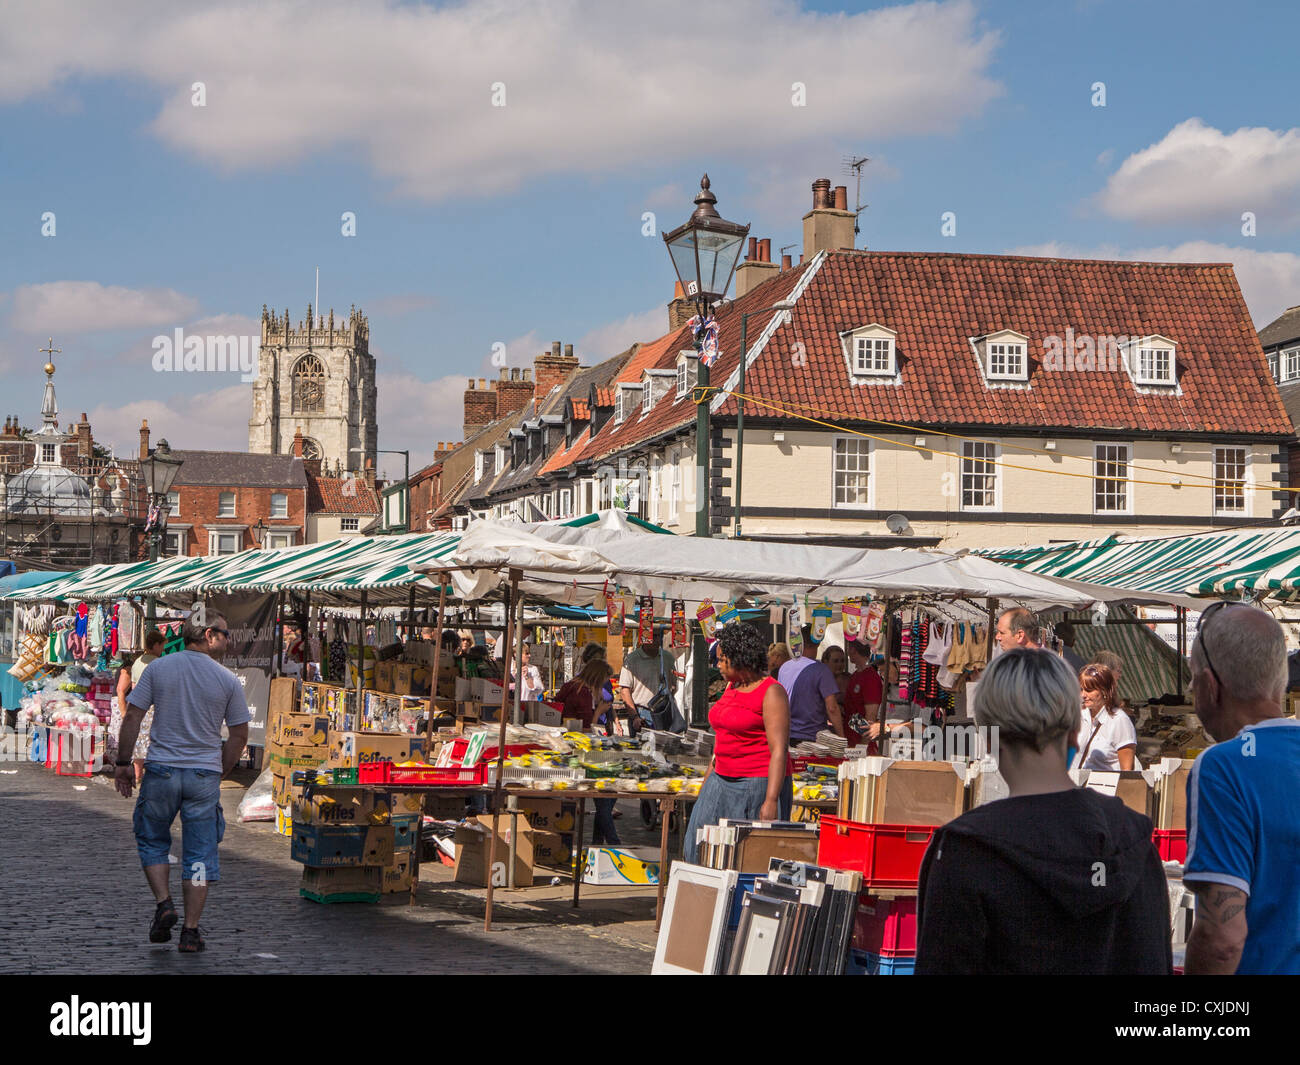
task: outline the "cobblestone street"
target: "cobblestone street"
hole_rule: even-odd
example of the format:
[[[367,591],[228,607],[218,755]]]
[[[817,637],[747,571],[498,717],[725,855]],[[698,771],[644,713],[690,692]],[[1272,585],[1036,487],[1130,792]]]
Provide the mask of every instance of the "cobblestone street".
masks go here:
[[[243,788],[222,789],[228,831],[221,849],[222,881],[212,889],[203,920],[208,950],[197,956],[179,956],[174,938],[163,946],[148,943],[147,929],[153,906],[138,863],[131,824],[133,804],[113,791],[109,778],[61,778],[33,765],[6,763],[0,787],[0,972],[109,974],[361,972],[463,974],[647,974],[652,960],[654,895],[649,889],[611,894],[611,889],[586,888],[580,910],[570,909],[567,888],[496,893],[493,932],[483,932],[483,893],[452,885],[448,867],[425,866],[415,906],[389,900],[382,904],[319,905],[298,896],[301,867],[289,860],[288,842],[265,823],[238,824],[235,813]],[[179,819],[173,832],[173,854],[180,855]],[[173,891],[180,909],[179,874],[174,872]]]

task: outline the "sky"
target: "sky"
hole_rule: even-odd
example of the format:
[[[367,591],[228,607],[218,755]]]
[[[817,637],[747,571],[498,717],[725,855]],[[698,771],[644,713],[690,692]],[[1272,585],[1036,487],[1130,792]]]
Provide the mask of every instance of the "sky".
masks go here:
[[[230,372],[167,373],[154,368],[155,336],[258,333],[262,304],[303,319],[320,275],[320,304],[344,317],[354,303],[368,315],[377,371],[380,448],[410,448],[414,469],[443,441],[459,440],[465,378],[495,376],[494,344],[521,368],[558,339],[591,364],[665,331],[674,275],[660,235],[688,218],[702,172],[708,171],[720,213],[797,254],[814,178],[857,187],[844,159],[864,155],[859,248],[1232,262],[1257,328],[1300,300],[1300,141],[1295,53],[1300,7],[1262,3],[998,0],[840,6],[766,0],[661,0],[652,6],[569,2],[435,4],[268,0],[255,5],[214,2],[12,0],[0,8],[0,404],[27,425],[38,423],[46,338],[54,337],[62,418],[88,413],[98,442],[132,453],[142,417],[175,447],[246,449],[252,387]],[[400,477],[400,458],[381,457],[381,471]]]

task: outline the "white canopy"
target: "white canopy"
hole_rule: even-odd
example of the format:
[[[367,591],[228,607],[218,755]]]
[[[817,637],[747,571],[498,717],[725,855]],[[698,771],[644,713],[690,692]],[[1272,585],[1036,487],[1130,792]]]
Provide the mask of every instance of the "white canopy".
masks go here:
[[[1057,581],[973,556],[915,549],[867,549],[655,535],[622,528],[583,527],[479,521],[467,528],[449,561],[460,568],[451,575],[458,594],[469,600],[482,598],[506,580],[509,568],[522,571],[521,590],[575,606],[589,605],[608,583],[642,594],[697,603],[706,598],[722,603],[742,599],[775,599],[804,593],[811,599],[859,596],[918,596],[941,600],[993,598],[1039,610],[1052,605],[1084,610],[1097,597]],[[437,564],[414,567],[434,573]]]

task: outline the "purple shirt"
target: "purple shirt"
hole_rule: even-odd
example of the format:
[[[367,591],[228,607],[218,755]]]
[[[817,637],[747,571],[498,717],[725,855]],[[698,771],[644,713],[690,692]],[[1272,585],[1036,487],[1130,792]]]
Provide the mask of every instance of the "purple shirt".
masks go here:
[[[839,687],[832,672],[825,664],[810,658],[802,656],[782,664],[777,678],[788,694],[790,709],[790,743],[816,738],[816,733],[829,727],[824,698],[829,695],[839,696]]]

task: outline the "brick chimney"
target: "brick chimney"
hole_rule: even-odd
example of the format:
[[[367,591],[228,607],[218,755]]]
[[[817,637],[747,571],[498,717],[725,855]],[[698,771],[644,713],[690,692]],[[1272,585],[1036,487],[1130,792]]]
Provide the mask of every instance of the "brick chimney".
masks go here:
[[[847,209],[847,187],[841,186],[832,192],[830,179],[820,178],[812,182],[813,204],[812,210],[803,217],[803,257],[808,260],[823,250],[853,250],[855,242],[855,215]]]
[[[147,419],[142,419],[140,430],[139,460],[144,461],[149,457],[150,431],[148,426]]]
[[[488,390],[486,380],[470,378],[464,396],[463,433],[466,438],[497,419],[497,394],[495,390]]]
[[[375,475],[374,460],[368,458],[365,462],[364,478],[367,485],[373,490],[375,486]]]
[[[684,296],[684,291],[680,282],[676,282],[674,296],[668,305],[669,331],[680,329],[696,313],[694,304]]]
[[[579,360],[573,353],[571,344],[565,346],[561,355],[561,343],[557,341],[552,344],[550,351],[545,351],[535,359],[534,366],[536,389],[536,395],[540,398],[549,394],[554,387],[564,385],[579,365]]]
[[[534,383],[532,379],[532,368],[510,368],[509,372],[503,367],[501,379],[493,382],[497,395],[497,419],[522,411],[534,397]]]
[[[293,439],[291,455],[296,458],[302,459],[304,454],[304,438],[300,427],[296,427]]]
[[[90,423],[88,421],[86,413],[82,411],[79,422],[75,425],[75,434],[78,457],[85,460],[91,459],[93,455],[93,442]]]
[[[770,250],[771,246],[770,238],[761,239],[754,237],[749,237],[747,258],[736,268],[736,299],[740,298],[769,278],[779,272],[778,267],[771,260]]]

